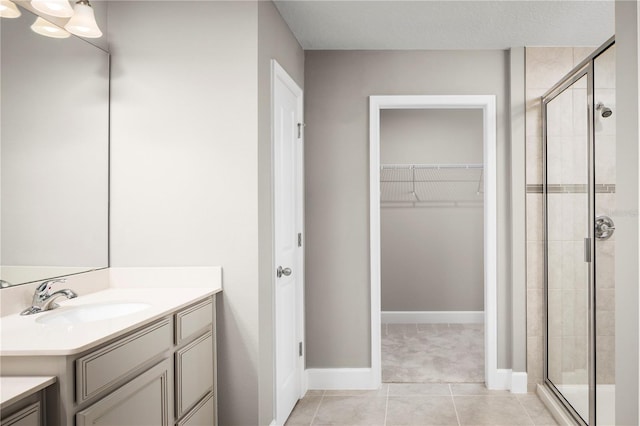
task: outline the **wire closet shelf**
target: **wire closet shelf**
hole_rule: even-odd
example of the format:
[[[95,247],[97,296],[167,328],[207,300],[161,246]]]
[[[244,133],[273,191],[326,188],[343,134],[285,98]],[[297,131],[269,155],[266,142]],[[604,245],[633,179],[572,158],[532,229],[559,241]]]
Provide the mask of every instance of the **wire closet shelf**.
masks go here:
[[[446,207],[481,206],[483,201],[483,164],[382,164],[380,172],[381,207]]]

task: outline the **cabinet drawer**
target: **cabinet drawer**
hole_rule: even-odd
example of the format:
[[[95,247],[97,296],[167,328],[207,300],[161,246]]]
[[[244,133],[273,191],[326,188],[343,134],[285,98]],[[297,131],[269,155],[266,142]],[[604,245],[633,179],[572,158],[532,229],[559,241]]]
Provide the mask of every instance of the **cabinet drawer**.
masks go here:
[[[41,409],[39,401],[28,406],[16,413],[4,419],[0,422],[0,426],[41,426]]]
[[[211,331],[176,352],[176,417],[178,418],[182,416],[208,393],[213,390],[214,377],[213,366],[213,336]]]
[[[184,341],[195,336],[195,335],[211,325],[213,320],[213,306],[212,299],[210,298],[197,304],[189,307],[177,313],[175,317],[176,329],[175,343],[179,345]]]
[[[160,363],[89,407],[76,414],[76,426],[90,425],[117,426],[139,426],[143,425],[166,426],[170,425],[169,412],[169,402],[171,362],[166,359]]]
[[[169,319],[165,319],[117,341],[109,345],[76,360],[76,399],[80,403],[89,399],[105,390],[132,372],[171,347],[171,323]]]
[[[215,425],[215,412],[214,395],[211,393],[202,401],[183,419],[177,423],[177,426],[200,426],[207,425],[211,426]]]

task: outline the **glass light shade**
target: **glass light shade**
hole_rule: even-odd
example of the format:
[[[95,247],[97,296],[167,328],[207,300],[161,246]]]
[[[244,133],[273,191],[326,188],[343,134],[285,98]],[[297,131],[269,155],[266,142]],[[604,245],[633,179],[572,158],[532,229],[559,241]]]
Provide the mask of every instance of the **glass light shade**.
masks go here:
[[[7,18],[16,18],[22,15],[17,6],[11,1],[7,0],[0,0],[0,17]]]
[[[86,2],[77,2],[74,8],[74,14],[65,26],[65,29],[71,33],[86,38],[98,38],[103,35],[96,22],[93,8]]]
[[[31,5],[38,11],[54,17],[60,17],[65,18],[73,16],[73,10],[68,0],[31,0]]]
[[[51,23],[40,17],[39,16],[31,27],[32,30],[37,33],[44,36],[54,38],[66,38],[70,37],[70,33],[63,29]]]

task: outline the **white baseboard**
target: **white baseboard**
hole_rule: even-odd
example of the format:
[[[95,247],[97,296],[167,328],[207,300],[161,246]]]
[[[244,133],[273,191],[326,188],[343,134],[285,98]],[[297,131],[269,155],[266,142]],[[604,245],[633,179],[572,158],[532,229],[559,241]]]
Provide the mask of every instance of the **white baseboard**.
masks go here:
[[[527,388],[528,380],[526,372],[511,372],[511,393],[522,394],[527,393]]]
[[[486,380],[488,389],[493,390],[510,390],[511,386],[511,369],[496,369],[494,377],[490,380]]]
[[[510,369],[497,369],[494,377],[487,381],[487,387],[492,390],[509,390],[513,393],[527,393],[527,372],[514,372]]]
[[[381,314],[381,322],[384,324],[413,324],[418,323],[422,324],[437,323],[484,323],[484,311],[383,311]]]
[[[365,389],[373,389],[377,388],[378,384],[374,383],[373,376],[373,372],[371,368],[333,368],[329,369],[306,369],[307,383],[308,390],[342,390]]]
[[[268,425],[271,426],[277,426],[276,420],[275,419]]]

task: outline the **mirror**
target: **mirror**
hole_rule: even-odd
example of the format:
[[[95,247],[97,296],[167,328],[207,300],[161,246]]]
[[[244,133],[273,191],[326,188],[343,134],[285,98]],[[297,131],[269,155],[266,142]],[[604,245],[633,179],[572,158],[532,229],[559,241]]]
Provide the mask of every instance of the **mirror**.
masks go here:
[[[90,271],[108,266],[109,118],[109,54],[76,36],[60,39],[41,36],[30,29],[37,16],[21,7],[21,17],[13,19],[0,18],[0,27],[0,278],[3,287]]]

